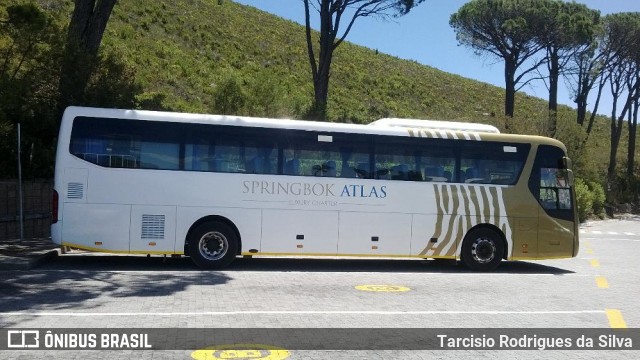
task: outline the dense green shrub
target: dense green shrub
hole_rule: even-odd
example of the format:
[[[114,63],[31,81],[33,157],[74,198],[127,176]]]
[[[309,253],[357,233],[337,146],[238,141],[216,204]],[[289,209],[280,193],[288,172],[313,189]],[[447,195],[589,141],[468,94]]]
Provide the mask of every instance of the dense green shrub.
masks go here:
[[[584,222],[593,212],[593,207],[594,195],[590,190],[587,184],[581,179],[577,178],[575,182],[575,188],[579,219],[580,222]]]
[[[575,187],[576,197],[578,209],[578,213],[580,222],[584,221],[590,216],[597,216],[602,217],[604,213],[604,206],[606,198],[604,190],[601,184],[593,181],[586,182],[580,178],[576,178]]]
[[[247,95],[244,89],[244,87],[237,78],[233,76],[230,76],[225,79],[222,82],[216,89],[214,96],[214,105],[212,109],[214,113],[234,115],[240,115],[241,110],[244,108],[247,101]]]
[[[592,181],[588,183],[589,188],[593,195],[593,213],[596,215],[600,215],[604,213],[604,208],[606,197],[604,189],[602,185],[596,182]]]

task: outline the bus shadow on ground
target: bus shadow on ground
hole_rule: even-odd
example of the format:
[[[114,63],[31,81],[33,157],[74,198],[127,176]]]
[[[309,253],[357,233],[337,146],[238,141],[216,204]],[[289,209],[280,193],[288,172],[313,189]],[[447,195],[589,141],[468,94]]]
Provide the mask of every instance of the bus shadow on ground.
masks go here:
[[[313,272],[403,272],[428,273],[477,273],[452,260],[391,259],[322,259],[258,258],[246,259],[242,258],[233,262],[228,269],[232,271],[290,271]],[[488,273],[529,274],[543,274],[558,275],[573,274],[573,271],[543,264],[520,261],[506,261],[501,263],[499,267]]]
[[[477,273],[452,260],[394,259],[363,259],[341,258],[277,258],[256,257],[252,258],[238,258],[227,268],[222,271],[262,271],[285,272],[289,271],[310,272],[379,272],[383,273],[404,272],[427,273]],[[60,256],[40,269],[71,270],[116,271],[147,271],[151,272],[184,271],[206,272],[211,270],[203,270],[196,267],[188,257],[175,258],[154,256],[116,255],[93,254],[78,256]],[[503,261],[498,268],[488,273],[529,274],[543,274],[558,275],[573,274],[573,271],[543,264],[523,261]]]
[[[78,270],[101,271],[139,271],[160,272],[164,271],[197,270],[192,261],[187,257],[174,258],[170,257],[154,256],[148,257],[144,255],[119,255],[99,253],[84,253],[73,255],[60,255],[37,269],[56,270]]]

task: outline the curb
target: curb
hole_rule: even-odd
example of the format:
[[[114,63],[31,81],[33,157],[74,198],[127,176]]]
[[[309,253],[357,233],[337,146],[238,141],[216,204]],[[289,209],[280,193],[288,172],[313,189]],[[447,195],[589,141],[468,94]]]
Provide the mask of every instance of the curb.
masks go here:
[[[59,249],[48,249],[33,252],[26,256],[12,256],[0,255],[0,270],[29,270],[59,255]]]

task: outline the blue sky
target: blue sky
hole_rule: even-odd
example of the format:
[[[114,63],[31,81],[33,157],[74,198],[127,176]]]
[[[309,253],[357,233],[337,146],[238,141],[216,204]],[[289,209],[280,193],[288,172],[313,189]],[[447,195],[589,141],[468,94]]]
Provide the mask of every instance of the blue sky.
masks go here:
[[[504,87],[503,63],[497,58],[475,56],[469,48],[458,46],[453,29],[449,25],[450,15],[458,10],[467,0],[428,0],[406,15],[392,21],[373,18],[359,18],[345,40],[405,59],[414,60],[447,72]],[[304,25],[304,9],[302,0],[235,0],[236,2],[251,6]],[[640,11],[640,0],[579,0],[590,8],[600,10],[602,14],[633,11]],[[548,95],[545,85],[539,80],[521,90],[532,95],[546,99]],[[560,86],[559,102],[576,108],[563,81]],[[608,96],[601,101],[599,113],[610,115],[611,109],[611,100]],[[316,24],[311,24],[317,29],[317,12],[311,15]]]

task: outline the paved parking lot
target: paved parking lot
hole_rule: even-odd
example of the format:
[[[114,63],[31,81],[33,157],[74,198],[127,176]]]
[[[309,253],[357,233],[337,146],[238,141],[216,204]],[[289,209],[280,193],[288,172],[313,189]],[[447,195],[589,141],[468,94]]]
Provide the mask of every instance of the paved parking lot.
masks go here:
[[[429,260],[295,259],[239,259],[226,271],[199,271],[186,259],[171,259],[87,254],[63,255],[33,270],[0,272],[0,327],[29,328],[354,328],[435,328],[640,328],[640,264],[637,260],[640,249],[640,220],[631,218],[586,224],[581,231],[581,252],[573,259],[503,263],[497,271],[490,273],[474,273],[453,265]],[[310,358],[379,359],[414,358],[578,358],[639,358],[640,351],[479,351],[475,350],[437,351],[328,351],[293,350],[274,355],[296,359]],[[8,351],[9,358],[39,358],[43,355],[68,358],[190,358],[199,355],[191,350],[169,351]],[[226,352],[216,358],[256,358],[266,354]]]

